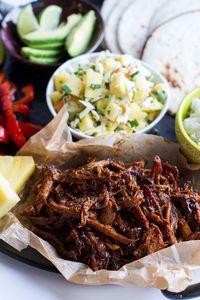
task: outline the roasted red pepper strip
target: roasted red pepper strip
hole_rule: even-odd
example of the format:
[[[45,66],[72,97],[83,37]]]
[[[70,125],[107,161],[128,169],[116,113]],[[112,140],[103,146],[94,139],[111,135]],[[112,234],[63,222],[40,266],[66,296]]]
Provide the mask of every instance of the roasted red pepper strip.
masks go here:
[[[7,143],[8,141],[8,133],[6,129],[1,125],[0,126],[0,142]]]
[[[28,84],[28,85],[22,88],[22,92],[24,95],[22,98],[16,101],[15,102],[19,104],[28,104],[32,102],[34,98],[34,89],[32,84]]]
[[[5,116],[6,128],[13,141],[14,141],[17,146],[21,148],[25,143],[26,142],[25,138],[20,129],[15,116],[12,109],[12,104],[10,92],[10,86],[9,82],[5,81],[1,86],[0,89],[1,93],[1,97],[0,98],[2,107],[2,111]]]
[[[5,121],[3,115],[1,113],[0,118],[0,125],[4,127],[5,127]]]
[[[30,110],[28,106],[26,104],[22,104],[13,102],[13,111],[16,112],[21,113],[22,116],[26,118],[26,116],[27,118],[29,114],[29,110]]]
[[[30,137],[42,129],[42,126],[38,125],[37,125],[30,123],[19,121],[18,122],[19,126],[21,130],[25,137],[29,138]]]

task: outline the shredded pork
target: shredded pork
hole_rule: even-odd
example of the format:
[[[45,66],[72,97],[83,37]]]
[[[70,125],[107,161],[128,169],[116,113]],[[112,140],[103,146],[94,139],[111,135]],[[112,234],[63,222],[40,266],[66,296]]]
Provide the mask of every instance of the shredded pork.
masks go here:
[[[32,230],[38,235],[51,243],[62,258],[85,263],[90,266],[93,271],[104,269],[117,270],[126,264],[181,241],[196,239],[200,239],[200,195],[187,184],[182,187],[179,186],[179,172],[176,166],[172,166],[167,162],[162,163],[157,155],[154,159],[152,168],[145,168],[145,161],[126,163],[110,159],[98,161],[92,160],[80,167],[63,171],[51,166],[44,166],[41,171],[40,178],[34,188],[35,200],[25,211],[25,216],[32,225]]]

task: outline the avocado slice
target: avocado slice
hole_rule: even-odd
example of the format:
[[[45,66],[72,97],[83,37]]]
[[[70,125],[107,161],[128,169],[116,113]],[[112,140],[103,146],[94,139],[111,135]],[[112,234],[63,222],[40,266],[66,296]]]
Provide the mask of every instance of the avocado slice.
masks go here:
[[[55,57],[55,58],[59,56],[60,54],[60,50],[46,50],[36,49],[28,47],[22,47],[21,51],[22,55],[28,58],[31,56],[33,56],[41,58],[48,58],[53,57],[51,58]]]
[[[64,44],[63,42],[49,43],[43,42],[45,43],[41,42],[43,43],[36,45],[38,44],[34,44],[30,43],[26,45],[28,46],[35,49],[46,50],[60,50],[60,51],[64,49]]]
[[[39,21],[40,29],[45,30],[51,30],[57,28],[59,24],[60,18],[62,12],[62,8],[60,6],[56,5],[50,5],[43,9],[42,11],[39,15],[38,20],[39,18]]]
[[[96,20],[96,16],[94,10],[90,10],[78,23],[71,31],[67,37],[66,40],[65,46],[68,53],[71,57],[74,57],[79,55],[85,52],[90,42],[95,26]]]
[[[56,57],[39,57],[32,55],[30,55],[28,59],[32,62],[34,63],[43,64],[52,64],[56,63],[60,60],[62,56]]]
[[[34,48],[34,45],[38,45],[46,43],[59,43],[63,42],[66,37],[74,26],[80,21],[82,17],[81,14],[71,14],[67,19],[67,23],[63,26],[53,30],[48,30],[44,31],[42,30],[38,30],[31,33],[23,36],[23,40],[25,44],[30,45]]]

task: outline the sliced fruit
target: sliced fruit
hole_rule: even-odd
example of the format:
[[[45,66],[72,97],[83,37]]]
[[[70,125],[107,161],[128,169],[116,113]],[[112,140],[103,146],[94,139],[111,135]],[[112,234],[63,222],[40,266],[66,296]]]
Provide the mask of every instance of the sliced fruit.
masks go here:
[[[26,44],[28,45],[28,46],[35,49],[46,50],[64,50],[64,46],[63,42],[57,42],[56,43],[50,42],[52,43],[41,42],[41,44],[37,44],[39,45],[33,43],[33,45],[31,42]]]
[[[96,17],[94,10],[90,10],[78,23],[72,30],[69,34],[66,40],[66,49],[71,57],[74,57],[84,53],[87,48],[92,36],[95,27]]]
[[[8,156],[0,156],[0,174],[2,174],[8,181],[12,187],[15,192],[20,193],[24,186],[26,182],[32,174],[33,173],[35,168],[35,164],[33,158],[30,156],[14,156],[16,157]]]
[[[0,174],[0,218],[1,218],[11,210],[20,200],[19,196],[16,193],[13,189],[9,182]],[[18,175],[19,177],[19,174]]]
[[[60,6],[54,5],[49,5],[43,10],[39,16],[39,19],[40,29],[45,30],[50,30],[54,29],[59,26],[60,17],[62,12],[62,8]]]
[[[67,19],[67,23],[63,26],[53,30],[44,31],[40,30],[38,30],[24,36],[23,37],[23,41],[27,44],[33,47],[35,46],[33,45],[38,45],[46,43],[61,43],[66,37],[74,26],[79,22],[82,17],[80,14],[71,14]]]
[[[33,56],[41,58],[45,57],[43,58],[58,57],[60,53],[60,51],[58,50],[44,50],[36,49],[28,47],[22,47],[21,50],[22,55],[28,58],[33,55]]]
[[[30,61],[34,63],[43,64],[52,64],[56,63],[60,60],[62,56],[56,57],[39,57],[31,55],[30,54],[29,59]]]
[[[0,66],[3,62],[5,57],[5,50],[3,45],[1,41],[0,42]]]
[[[23,36],[32,32],[36,30],[38,30],[39,26],[38,22],[33,12],[32,5],[30,4],[23,8],[19,16],[17,24],[17,31],[20,37],[23,38]]]

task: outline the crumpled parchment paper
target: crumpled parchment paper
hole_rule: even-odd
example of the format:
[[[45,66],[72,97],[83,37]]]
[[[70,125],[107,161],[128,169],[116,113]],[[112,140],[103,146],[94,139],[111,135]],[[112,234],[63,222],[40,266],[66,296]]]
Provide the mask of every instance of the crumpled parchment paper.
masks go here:
[[[183,290],[192,283],[192,272],[196,269],[200,268],[200,240],[179,243],[126,265],[117,271],[112,271],[102,270],[94,272],[84,264],[65,260],[58,257],[56,252],[52,246],[47,242],[38,237],[24,226],[20,222],[17,218],[17,213],[13,211],[0,220],[0,238],[19,251],[29,246],[35,249],[48,259],[62,274],[66,279],[74,283],[100,285],[104,284],[133,285],[137,285],[141,287],[152,287],[162,289],[167,289],[174,292],[179,292]],[[191,180],[195,188],[200,190],[200,166],[188,165],[185,158],[180,154],[178,145],[158,136],[139,134],[128,136],[124,134],[117,134],[107,135],[74,143],[72,141],[70,132],[66,125],[67,115],[66,109],[64,107],[55,118],[44,128],[29,140],[19,152],[18,155],[32,155],[37,164],[44,163],[51,163],[58,166],[64,164],[68,167],[76,166],[86,161],[88,157],[96,157],[101,159],[110,157],[127,161],[133,161],[144,159],[151,161],[155,155],[159,155],[162,160],[167,160],[172,164],[176,164],[180,169],[185,178]],[[21,209],[19,205],[16,211]]]

